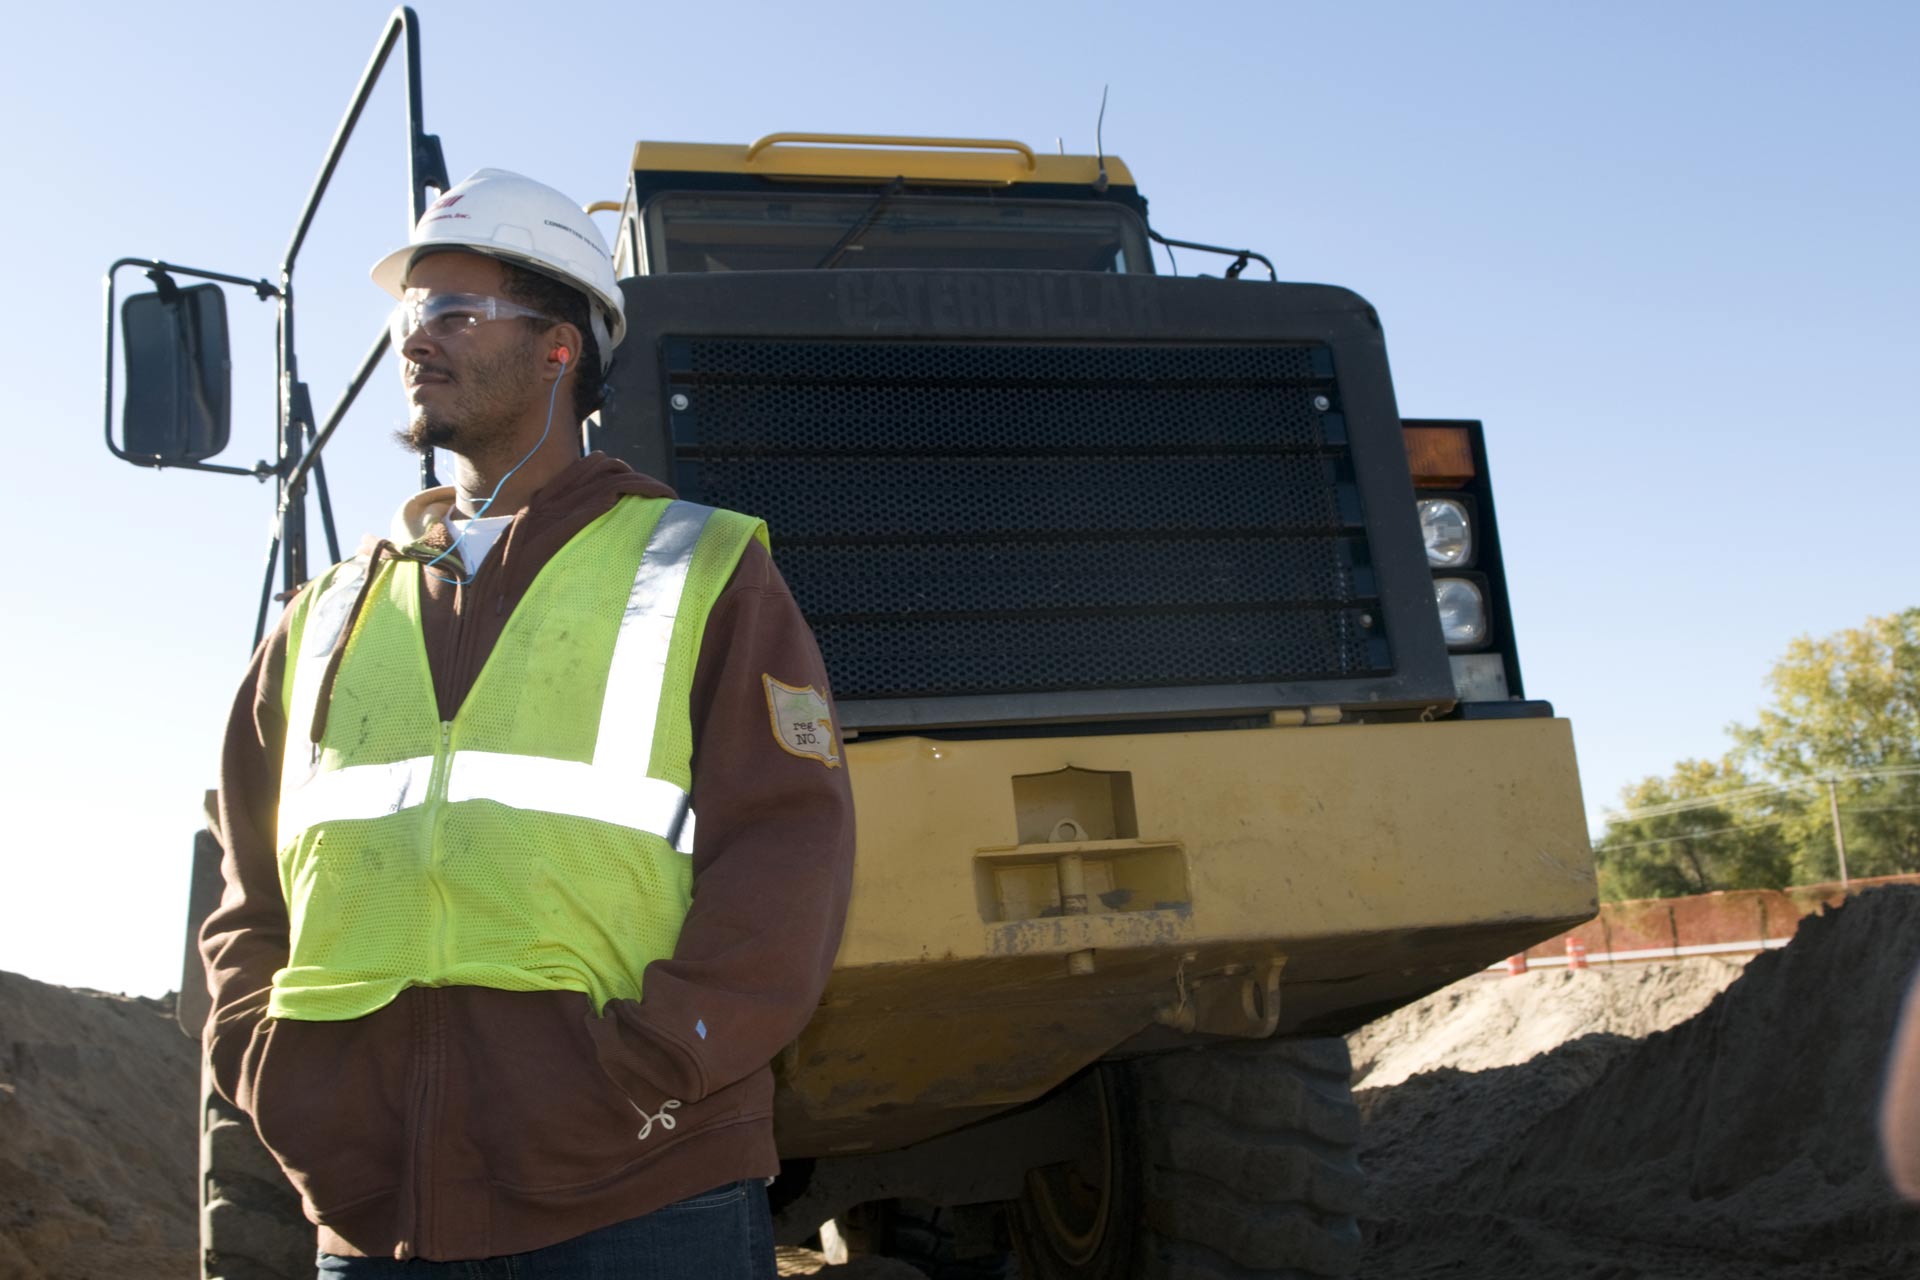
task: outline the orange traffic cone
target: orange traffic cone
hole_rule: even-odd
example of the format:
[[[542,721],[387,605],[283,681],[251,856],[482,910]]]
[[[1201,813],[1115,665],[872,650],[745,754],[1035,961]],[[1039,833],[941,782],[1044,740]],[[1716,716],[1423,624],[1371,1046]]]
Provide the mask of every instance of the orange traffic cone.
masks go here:
[[[1579,970],[1585,970],[1589,968],[1586,944],[1577,937],[1569,936],[1566,942],[1567,963],[1570,969]]]

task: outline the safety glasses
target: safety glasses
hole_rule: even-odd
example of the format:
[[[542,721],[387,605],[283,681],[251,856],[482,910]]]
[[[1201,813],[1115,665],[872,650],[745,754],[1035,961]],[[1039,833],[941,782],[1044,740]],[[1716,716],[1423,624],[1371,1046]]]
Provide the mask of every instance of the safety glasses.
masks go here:
[[[406,290],[390,319],[390,336],[395,352],[400,351],[413,332],[419,330],[438,343],[457,338],[485,322],[514,318],[538,319],[558,323],[543,313],[507,300],[484,295],[457,293],[436,293],[417,288]]]

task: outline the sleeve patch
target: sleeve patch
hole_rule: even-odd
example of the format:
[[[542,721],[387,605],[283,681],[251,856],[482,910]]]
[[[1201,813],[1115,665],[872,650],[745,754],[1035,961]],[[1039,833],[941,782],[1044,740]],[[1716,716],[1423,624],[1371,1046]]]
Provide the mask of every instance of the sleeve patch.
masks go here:
[[[772,730],[776,741],[789,754],[818,760],[829,768],[839,768],[840,761],[829,707],[825,697],[811,686],[793,687],[763,673],[763,679]]]

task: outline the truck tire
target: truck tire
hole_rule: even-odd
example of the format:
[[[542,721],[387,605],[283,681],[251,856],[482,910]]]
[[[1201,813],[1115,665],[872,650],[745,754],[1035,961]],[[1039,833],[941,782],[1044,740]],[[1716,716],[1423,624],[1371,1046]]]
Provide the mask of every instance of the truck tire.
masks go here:
[[[1359,1122],[1350,1087],[1350,1062],[1344,1040],[1327,1039],[1205,1046],[1191,1051],[1097,1067],[1102,1129],[1080,1162],[1031,1171],[1011,1219],[1025,1280],[1244,1280],[1249,1277],[1340,1277],[1350,1275],[1359,1263],[1361,1237],[1357,1217],[1363,1184],[1357,1158]]]
[[[316,1232],[303,1215],[299,1198],[259,1139],[249,1119],[212,1090],[203,1064],[200,1158],[200,1236],[203,1280],[311,1280],[315,1274]]]

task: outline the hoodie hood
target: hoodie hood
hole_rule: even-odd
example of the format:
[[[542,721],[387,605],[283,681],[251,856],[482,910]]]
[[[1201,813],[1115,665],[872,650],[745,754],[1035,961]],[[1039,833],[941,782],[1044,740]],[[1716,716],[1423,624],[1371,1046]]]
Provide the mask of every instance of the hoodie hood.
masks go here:
[[[403,501],[391,520],[388,533],[389,540],[402,547],[424,540],[430,528],[447,522],[457,492],[453,486],[447,485],[420,491]]]
[[[514,514],[519,539],[535,538],[544,528],[571,520],[584,507],[599,515],[621,496],[676,497],[673,488],[628,466],[625,462],[597,451],[579,459],[533,494],[526,506]],[[447,523],[457,495],[454,487],[449,485],[419,491],[403,501],[393,516],[387,539],[404,554],[415,549],[439,553],[453,541]],[[378,540],[369,536],[361,550],[368,554]]]

